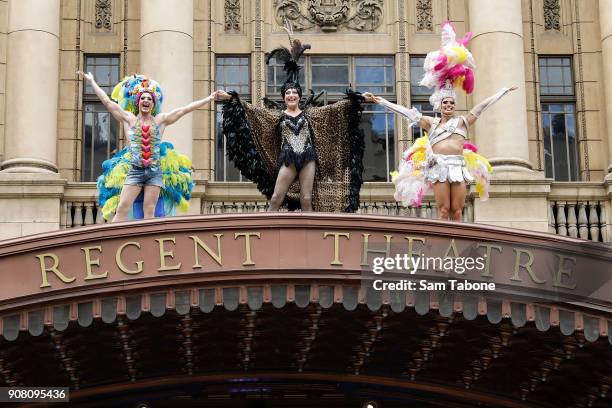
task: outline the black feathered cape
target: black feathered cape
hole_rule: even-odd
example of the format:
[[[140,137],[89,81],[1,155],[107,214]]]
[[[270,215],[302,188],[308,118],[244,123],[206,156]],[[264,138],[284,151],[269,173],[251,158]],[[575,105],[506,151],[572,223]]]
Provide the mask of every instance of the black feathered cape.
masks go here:
[[[304,111],[312,131],[312,139],[318,158],[317,168],[313,190],[313,209],[317,211],[338,212],[355,212],[359,207],[359,194],[362,182],[364,142],[359,126],[363,99],[360,94],[348,90],[346,99],[339,102],[321,107],[308,107]],[[257,184],[259,190],[269,199],[272,195],[279,168],[278,163],[282,140],[277,126],[283,115],[282,111],[256,107],[240,100],[236,94],[232,92],[232,99],[223,106],[223,130],[227,141],[226,145],[228,156],[236,165],[243,175]],[[296,178],[287,195],[285,203],[292,209],[299,208],[299,183]]]

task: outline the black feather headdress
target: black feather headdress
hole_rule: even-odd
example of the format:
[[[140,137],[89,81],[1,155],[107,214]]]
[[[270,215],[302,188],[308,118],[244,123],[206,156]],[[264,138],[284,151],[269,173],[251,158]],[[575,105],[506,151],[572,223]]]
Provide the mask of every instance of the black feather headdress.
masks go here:
[[[272,58],[276,58],[276,61],[283,64],[283,69],[286,74],[286,78],[282,87],[281,88],[281,94],[284,98],[285,91],[288,89],[295,88],[301,97],[302,91],[299,81],[299,73],[300,69],[299,64],[299,60],[305,51],[311,48],[310,44],[302,44],[300,40],[291,38],[292,32],[291,27],[285,27],[289,37],[290,48],[280,46],[272,50],[266,59],[266,64],[268,64]]]

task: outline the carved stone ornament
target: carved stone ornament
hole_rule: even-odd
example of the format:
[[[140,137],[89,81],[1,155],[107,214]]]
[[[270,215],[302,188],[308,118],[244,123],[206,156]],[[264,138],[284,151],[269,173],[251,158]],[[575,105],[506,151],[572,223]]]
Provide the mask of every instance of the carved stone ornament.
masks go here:
[[[101,29],[110,31],[112,28],[111,18],[112,16],[112,0],[95,0],[95,25],[96,29]]]
[[[545,30],[555,30],[560,31],[560,4],[559,0],[544,0],[544,10],[545,26]]]
[[[334,32],[341,28],[359,31],[374,31],[382,22],[383,0],[275,0],[275,12],[277,23],[282,26],[287,20],[291,23],[295,31],[302,31],[318,27],[324,32]]]
[[[225,0],[225,6],[224,4],[225,14],[225,31],[240,31],[240,0]]]
[[[432,8],[432,4],[431,0],[417,0],[416,10],[417,10],[416,17],[417,15],[417,31],[433,31],[433,25],[432,21],[433,19]]]

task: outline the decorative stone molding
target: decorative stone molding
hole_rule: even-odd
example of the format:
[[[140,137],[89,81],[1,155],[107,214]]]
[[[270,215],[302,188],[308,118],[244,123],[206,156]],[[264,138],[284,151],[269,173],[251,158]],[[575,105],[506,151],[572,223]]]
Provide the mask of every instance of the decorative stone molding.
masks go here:
[[[382,22],[383,0],[275,0],[275,14],[278,25],[284,25],[285,20],[291,21],[294,31],[303,31],[318,27],[324,32],[336,32],[341,28],[358,31],[375,31]]]
[[[95,0],[95,25],[96,29],[110,31],[112,28],[112,0]]]
[[[544,12],[545,26],[545,30],[555,30],[560,31],[560,4],[559,0],[544,0]]]
[[[240,31],[240,0],[225,0],[224,11],[225,9],[225,31]]]
[[[431,0],[417,0],[416,8],[417,24],[417,31],[433,31],[433,25],[432,21],[433,19],[432,4]]]

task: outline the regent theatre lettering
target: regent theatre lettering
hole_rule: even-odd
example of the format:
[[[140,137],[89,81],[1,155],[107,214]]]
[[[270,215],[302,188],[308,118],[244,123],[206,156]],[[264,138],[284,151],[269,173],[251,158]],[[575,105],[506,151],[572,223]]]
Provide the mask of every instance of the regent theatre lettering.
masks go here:
[[[495,282],[497,286],[593,296],[607,302],[606,293],[610,294],[607,257],[599,258],[579,250],[505,241],[483,240],[447,234],[396,230],[378,230],[370,228],[352,229],[342,225],[337,227],[321,226],[261,227],[238,230],[239,225],[223,228],[168,232],[162,228],[152,232],[117,235],[109,234],[103,238],[85,239],[64,244],[56,242],[51,246],[39,245],[27,251],[0,256],[0,277],[4,283],[0,289],[0,304],[22,297],[46,295],[67,290],[76,292],[106,286],[137,288],[140,283],[171,280],[176,284],[187,284],[232,275],[234,282],[263,276],[286,279],[319,276],[337,276],[338,280],[359,279],[364,271],[371,271],[375,257],[392,257],[405,254],[410,257],[467,257],[483,259],[483,267],[465,272],[462,276],[453,275],[453,271],[431,270],[422,273],[435,278],[462,278],[485,282]]]

